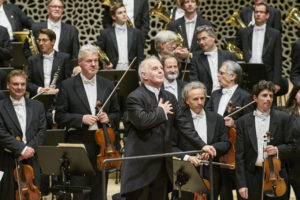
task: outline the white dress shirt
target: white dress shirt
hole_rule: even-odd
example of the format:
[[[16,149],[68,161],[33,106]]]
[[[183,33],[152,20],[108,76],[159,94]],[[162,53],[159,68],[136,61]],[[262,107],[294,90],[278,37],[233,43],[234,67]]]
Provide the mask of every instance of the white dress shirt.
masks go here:
[[[249,61],[249,63],[263,63],[262,60],[262,56],[264,41],[266,28],[266,24],[262,25],[264,26],[260,26],[260,27],[255,25],[253,29],[252,44],[252,56]]]
[[[231,99],[232,96],[236,89],[237,89],[238,85],[237,84],[228,89],[224,88],[222,90],[222,94],[219,104],[217,113],[221,115],[222,116],[223,116],[225,112],[230,99]]]
[[[117,38],[118,51],[119,59],[116,68],[118,70],[127,70],[128,68],[128,49],[127,28],[126,24],[125,24],[121,26],[117,24],[115,26],[116,40]]]
[[[210,52],[204,52],[204,53],[207,57],[210,69],[213,84],[212,91],[212,92],[218,89],[220,89],[220,87],[218,79],[218,50],[216,47],[216,49]]]
[[[195,129],[197,132],[200,138],[207,144],[207,124],[206,115],[204,110],[203,108],[199,114],[197,114],[191,110],[190,110],[193,120],[193,122]],[[185,161],[187,161],[189,157],[189,155],[185,155],[184,158]]]
[[[156,88],[146,84],[144,84],[147,89],[153,93],[154,93],[156,98],[157,102],[159,102],[159,98],[158,100],[159,96],[160,89]]]
[[[188,19],[185,17],[184,16],[185,20],[185,24],[187,37],[188,43],[188,48],[191,48],[192,41],[194,34],[196,24],[197,16],[196,14],[195,17],[192,19]]]
[[[58,49],[60,39],[61,31],[61,20],[60,20],[56,23],[52,22],[49,18],[47,21],[47,25],[48,29],[50,29],[55,32],[56,36],[56,40],[54,45],[54,49],[57,51],[59,51],[59,47]]]
[[[97,88],[96,75],[91,79],[90,80],[85,77],[81,72],[80,75],[82,79],[83,84],[88,100],[89,105],[91,112],[92,115],[96,115],[97,114],[96,111],[97,93]],[[90,125],[88,130],[98,130],[98,126],[96,122],[95,124],[91,126]]]
[[[177,83],[176,79],[171,82],[169,82],[165,77],[164,82],[164,89],[168,91],[173,94],[174,94],[174,95],[178,101],[178,90]]]
[[[15,111],[17,117],[23,134],[22,138],[22,142],[23,141],[25,145],[27,141],[26,136],[26,111],[25,98],[23,97],[19,100],[17,100],[10,96],[11,101]]]
[[[253,113],[255,117],[255,125],[257,141],[258,153],[257,159],[255,165],[258,166],[262,166],[262,164],[264,160],[267,156],[266,151],[264,154],[263,149],[263,148],[267,146],[266,139],[266,132],[269,131],[270,121],[270,109],[268,112],[264,113],[260,112],[259,110],[255,110]]]
[[[123,4],[125,5],[127,15],[131,22],[132,22],[133,26],[134,26],[134,0],[123,0]]]
[[[5,13],[3,6],[3,3],[0,7],[0,25],[5,27],[5,29],[6,27],[9,34],[11,40],[13,40],[14,39],[13,34],[12,27],[8,19],[6,14]]]

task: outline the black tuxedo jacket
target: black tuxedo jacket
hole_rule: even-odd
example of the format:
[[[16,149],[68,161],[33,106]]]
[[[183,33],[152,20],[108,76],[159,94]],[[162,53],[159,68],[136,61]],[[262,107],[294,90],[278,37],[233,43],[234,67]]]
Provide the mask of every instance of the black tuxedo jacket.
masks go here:
[[[276,84],[280,85],[282,65],[282,54],[281,35],[279,31],[275,29],[271,28],[267,26],[266,29],[263,47],[262,58],[262,60],[266,68],[267,75],[267,79],[272,82]],[[251,26],[244,29],[240,29],[239,32],[238,37],[237,35],[238,44],[243,52],[244,58],[246,62],[249,62],[252,56],[252,48],[253,30],[254,26]]]
[[[148,34],[149,30],[149,9],[148,0],[134,0],[134,27],[138,29],[142,32],[143,40],[143,42],[146,38]],[[111,28],[113,23],[113,21],[110,15],[109,8],[110,7],[105,6],[102,23],[104,28]],[[120,2],[122,2],[122,0],[117,0]]]
[[[207,57],[207,55],[205,55],[203,51],[198,51],[193,53],[193,56],[191,60],[190,71],[190,80],[193,81],[199,81],[205,84],[205,85],[207,89],[207,95],[211,95],[213,83],[212,80],[211,72],[209,64]],[[232,53],[224,50],[218,49],[218,69],[222,66],[223,62],[228,60],[237,61],[237,57]]]
[[[2,26],[0,26],[0,67],[2,67],[4,66],[4,62],[5,60],[9,60],[13,55],[13,51],[9,36],[8,32],[6,28]]]
[[[236,125],[237,126],[236,131],[236,168],[237,184],[238,188],[247,187],[246,173],[248,171],[253,173],[255,170],[255,163],[258,155],[257,142],[256,130],[255,125],[255,118],[252,112],[245,115],[241,118],[237,120]],[[285,165],[283,161],[289,157],[292,152],[294,148],[292,138],[290,133],[289,122],[289,115],[282,111],[271,109],[270,114],[270,121],[269,130],[272,138],[271,145],[276,146],[279,152],[279,157],[283,163],[281,165],[283,169]]]
[[[130,93],[127,99],[128,118],[129,130],[126,142],[124,156],[133,156],[172,152],[172,127],[174,126],[180,130],[196,149],[201,149],[205,144],[198,135],[196,131],[192,128],[192,124],[184,116],[179,113],[177,102],[173,94],[161,89],[159,97],[163,99],[163,102],[168,101],[173,105],[173,115],[167,115],[167,119],[164,110],[160,107],[158,107],[158,103],[154,93],[151,92],[143,85],[131,93]],[[165,164],[169,176],[172,180],[172,161],[169,157],[168,159],[159,159],[129,160],[122,163],[121,193],[123,194],[134,191],[149,184],[156,178],[155,174],[157,174]]]
[[[27,146],[33,147],[36,153],[37,147],[43,145],[44,138],[46,130],[46,122],[45,117],[44,106],[40,102],[33,100],[29,99],[25,99],[26,109],[26,134],[27,143],[25,144],[21,141],[17,141],[16,138],[18,135],[22,140],[23,134],[18,119],[10,98],[6,98],[0,101],[0,160],[1,158],[0,166],[0,170],[4,171],[4,175],[3,179],[0,184],[0,199],[4,199],[11,200],[15,199],[15,193],[13,175],[13,171],[15,167],[15,158],[18,158],[21,154],[22,150]],[[37,157],[35,153],[35,156],[29,159],[24,160],[33,167],[34,171],[35,178],[35,182],[39,187],[40,179],[40,169]],[[8,152],[3,149],[9,149],[12,152]]]
[[[116,35],[115,28],[109,28],[102,30],[102,31],[96,43],[107,55],[113,65],[113,68],[116,68],[119,58],[118,51],[118,47]],[[128,54],[128,60],[130,64],[134,57],[138,57],[136,62],[132,68],[134,69],[138,69],[139,64],[144,58],[144,46],[142,37],[141,32],[137,29],[129,27],[127,27],[127,40],[128,44],[127,48]]]
[[[184,102],[181,97],[181,93],[185,84],[187,83],[179,79],[176,79],[177,85],[177,93],[178,101],[177,99],[179,107],[182,107],[184,104]],[[163,89],[164,89],[164,84],[160,87]]]
[[[168,24],[167,29],[172,31],[176,33],[180,33],[182,35],[184,42],[184,46],[187,47],[188,47],[188,43],[186,30],[185,25],[185,20],[184,16],[172,22],[171,22]],[[211,22],[202,18],[202,16],[197,15],[195,30],[198,26],[207,25],[212,26]],[[196,52],[194,51],[200,50],[200,48],[197,42],[196,31],[194,31],[194,33],[190,49],[191,52]]]
[[[292,49],[292,54],[291,52],[292,61],[292,65],[290,74],[290,78],[293,84],[297,84],[295,83],[300,82],[300,39],[299,39],[293,44]]]
[[[281,15],[280,11],[275,8],[268,6],[270,16],[269,17],[267,21],[267,25],[271,27],[280,31],[280,32],[282,31],[281,24]],[[245,24],[247,27],[252,19],[252,14],[254,11],[254,7],[252,6],[249,6],[242,8],[240,12],[240,16],[242,20]]]
[[[58,95],[56,103],[56,110],[55,121],[61,125],[67,127],[67,131],[70,128],[74,128],[80,131],[89,130],[87,125],[82,124],[82,119],[83,115],[88,114],[92,114],[92,112],[89,105],[87,96],[84,87],[80,74],[77,75],[77,76],[64,80],[60,89]],[[97,75],[96,79],[97,85],[97,99],[103,104],[110,94],[114,87],[112,82]],[[112,125],[116,125],[118,121],[119,117],[119,107],[116,93],[114,94],[106,106],[103,111],[106,112],[109,118]]]
[[[58,46],[59,52],[69,53],[72,59],[77,59],[80,45],[79,46],[78,31],[75,26],[61,22],[61,32]],[[35,23],[32,25],[32,29],[35,39],[37,40],[41,28],[48,28],[47,25],[47,21],[43,21],[45,22]],[[28,46],[28,42],[26,41],[25,40],[24,49],[24,54],[27,59],[31,54],[31,53]]]
[[[231,100],[236,108],[237,109],[238,109],[246,105],[252,101],[253,101],[251,94],[249,93],[245,90],[239,87],[237,87],[230,100]],[[210,111],[217,112],[218,110],[219,105],[221,97],[222,97],[222,89],[220,89],[213,92],[209,100],[205,106],[206,109]],[[242,111],[232,116],[233,119],[236,119],[244,115],[245,114],[254,110],[254,106],[252,105],[246,108]],[[225,110],[224,116],[228,115],[227,114],[227,112]]]
[[[28,67],[27,74],[28,78],[27,87],[27,91],[29,91],[31,96],[35,95],[37,92],[38,87],[44,87],[44,80],[43,59],[43,55],[41,52],[40,54],[29,57],[28,62]],[[63,80],[68,78],[71,77],[72,68],[69,54],[54,51],[54,58],[52,66],[50,84],[51,84],[54,74],[58,69],[59,65],[60,69],[59,77],[56,83],[56,88],[60,88],[61,84]]]
[[[26,15],[19,7],[13,4],[9,4],[3,3],[3,8],[11,25],[12,29],[12,31],[22,31],[24,28],[31,29],[31,27],[34,22],[31,18]]]

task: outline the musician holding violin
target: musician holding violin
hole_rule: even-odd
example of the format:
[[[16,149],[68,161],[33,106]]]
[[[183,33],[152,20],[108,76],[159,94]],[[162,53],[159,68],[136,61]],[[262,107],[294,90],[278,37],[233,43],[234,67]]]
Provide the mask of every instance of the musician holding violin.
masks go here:
[[[81,68],[81,73],[67,80],[63,81],[62,86],[58,94],[55,121],[66,127],[67,131],[66,136],[66,143],[83,143],[85,146],[90,160],[96,172],[96,176],[75,177],[71,177],[71,184],[81,186],[91,186],[92,190],[90,194],[74,194],[75,199],[101,199],[101,174],[97,167],[97,155],[100,149],[95,140],[95,132],[105,124],[109,126],[116,127],[119,117],[119,107],[116,94],[113,94],[100,114],[96,108],[97,100],[102,104],[107,100],[114,87],[112,82],[95,74],[99,71],[98,58],[98,52],[97,48],[91,45],[85,45],[80,48],[78,59],[78,63]]]
[[[40,199],[40,193],[38,189],[40,182],[40,169],[36,153],[37,147],[42,145],[43,143],[46,130],[46,124],[44,106],[38,101],[25,98],[24,96],[26,89],[27,76],[25,72],[21,70],[12,70],[7,77],[7,87],[10,92],[10,96],[0,101],[0,171],[4,172],[3,178],[0,182],[0,199],[10,200],[21,199],[29,199],[36,200]],[[23,166],[16,171],[16,165]]]
[[[285,167],[284,160],[288,158],[294,147],[293,142],[288,125],[289,119],[289,115],[282,111],[276,110],[271,108],[275,91],[274,83],[264,80],[257,83],[253,88],[253,98],[257,105],[256,111],[247,114],[237,120],[236,125],[236,169],[237,183],[239,194],[243,199],[257,200],[262,199],[270,199],[270,196],[276,197],[272,199],[288,199],[288,191],[279,194],[275,189],[284,188],[284,185],[278,184],[283,177],[287,181],[287,175]],[[278,158],[281,162],[281,167],[274,162],[269,162],[268,165],[266,160],[275,160],[272,158]],[[270,141],[266,142],[267,132],[270,132]],[[272,173],[274,177],[267,176]],[[275,180],[271,180],[275,177]],[[264,188],[265,192],[262,192]]]

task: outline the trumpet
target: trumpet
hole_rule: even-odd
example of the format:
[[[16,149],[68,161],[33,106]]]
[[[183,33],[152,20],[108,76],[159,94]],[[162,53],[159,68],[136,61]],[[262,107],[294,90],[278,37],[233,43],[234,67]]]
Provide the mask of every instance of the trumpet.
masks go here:
[[[171,16],[162,5],[162,2],[160,1],[158,1],[156,5],[155,4],[154,8],[150,10],[149,15],[151,16],[155,16],[159,18],[165,22],[166,22],[165,27],[164,25],[164,30],[168,29],[167,28],[167,25],[172,21],[172,17]]]
[[[296,8],[292,8],[289,13],[285,20],[287,22],[291,21],[295,22],[300,28],[300,14],[298,9]]]
[[[234,26],[239,29],[242,28],[246,28],[246,25],[245,24],[240,17],[239,13],[236,10],[226,21],[226,23],[229,23],[233,25]]]
[[[28,42],[30,50],[32,55],[36,55],[40,53],[39,52],[36,42],[35,38],[32,32],[32,30],[30,30],[30,31],[26,38]]]
[[[103,65],[109,65],[110,63],[110,61],[108,57],[104,51],[97,45],[96,46],[95,42],[90,43],[98,49],[98,53],[99,59]]]
[[[103,0],[102,3],[104,5],[109,7],[110,9],[112,7],[115,2],[115,0],[111,1],[112,0]],[[127,18],[126,25],[130,27],[133,27],[133,24],[127,15]]]

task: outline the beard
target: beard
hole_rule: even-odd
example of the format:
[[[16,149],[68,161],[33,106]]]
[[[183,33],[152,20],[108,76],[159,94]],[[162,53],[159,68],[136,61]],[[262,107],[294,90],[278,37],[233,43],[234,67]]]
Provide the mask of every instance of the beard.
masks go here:
[[[177,79],[177,78],[179,74],[177,73],[168,73],[167,75],[166,73],[166,78],[169,80],[173,80]]]

